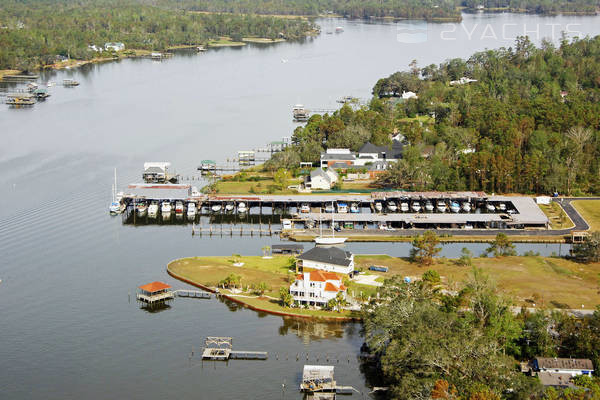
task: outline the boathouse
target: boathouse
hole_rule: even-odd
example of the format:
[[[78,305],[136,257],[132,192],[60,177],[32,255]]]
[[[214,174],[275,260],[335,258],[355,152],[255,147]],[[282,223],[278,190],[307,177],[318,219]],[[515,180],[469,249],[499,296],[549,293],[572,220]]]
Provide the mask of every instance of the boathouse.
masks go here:
[[[351,252],[343,250],[337,247],[315,247],[297,257],[297,270],[304,272],[314,270],[320,270],[329,272],[333,272],[341,274],[351,275],[354,270],[354,256]]]
[[[144,285],[138,287],[139,291],[137,294],[137,299],[142,302],[150,304],[154,304],[158,302],[163,302],[174,298],[174,292],[170,291],[171,286],[162,282],[157,281]]]

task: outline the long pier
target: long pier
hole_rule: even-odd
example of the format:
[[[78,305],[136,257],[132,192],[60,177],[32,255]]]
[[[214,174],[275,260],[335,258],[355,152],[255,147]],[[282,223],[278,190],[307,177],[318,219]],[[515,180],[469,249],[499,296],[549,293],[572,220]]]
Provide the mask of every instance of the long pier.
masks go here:
[[[179,297],[199,298],[206,299],[210,299],[212,298],[212,294],[208,292],[195,290],[179,289],[181,290],[176,290],[172,292],[177,295]]]

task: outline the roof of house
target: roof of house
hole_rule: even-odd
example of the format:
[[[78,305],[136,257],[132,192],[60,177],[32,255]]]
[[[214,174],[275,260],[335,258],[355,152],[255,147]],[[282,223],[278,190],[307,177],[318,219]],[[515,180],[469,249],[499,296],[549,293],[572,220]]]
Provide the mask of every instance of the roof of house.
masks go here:
[[[165,170],[158,167],[150,167],[144,170],[144,174],[155,173],[165,173]]]
[[[331,154],[325,153],[321,153],[321,160],[354,160],[356,157],[356,155],[351,153],[352,154],[343,153],[341,154],[337,153]]]
[[[324,170],[320,168],[319,168],[312,170],[310,174],[311,179],[319,176],[327,180],[331,179],[330,178]]]
[[[171,286],[165,283],[157,281],[144,285],[138,287],[144,291],[152,293],[171,288]]]
[[[340,289],[331,283],[329,282],[327,282],[324,289],[325,291],[334,292],[338,292]]]
[[[367,153],[368,154],[375,154],[388,153],[390,149],[386,146],[377,146],[371,143],[372,142],[366,142],[358,151],[358,153],[361,154]]]
[[[336,162],[329,166],[329,168],[334,169],[347,169],[351,167],[352,166],[348,164],[343,162]]]
[[[572,376],[570,373],[543,372],[540,372],[537,374],[541,384],[545,386],[562,387],[573,387],[575,386],[571,380]]]
[[[592,371],[594,369],[592,361],[588,359],[555,358],[551,358],[537,357],[534,361],[537,368],[542,369],[555,369],[588,370]]]
[[[298,259],[302,260],[306,260],[320,262],[330,264],[345,266],[349,266],[351,263],[351,258],[352,253],[348,252],[336,247],[331,247],[327,248],[323,247],[315,247],[311,249],[298,256]]]
[[[364,159],[366,154],[378,154],[382,159],[385,152],[385,158],[390,159],[398,159],[402,158],[404,144],[398,140],[392,140],[392,147],[384,146],[377,146],[369,142],[365,143],[358,151],[360,157]]]

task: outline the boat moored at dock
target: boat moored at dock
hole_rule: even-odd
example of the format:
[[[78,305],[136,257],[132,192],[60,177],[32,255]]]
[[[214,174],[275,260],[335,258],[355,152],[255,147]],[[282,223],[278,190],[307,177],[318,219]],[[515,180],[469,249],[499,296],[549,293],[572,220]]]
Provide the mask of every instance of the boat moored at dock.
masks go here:
[[[197,207],[195,202],[188,202],[187,207],[187,215],[188,219],[195,219],[197,212]]]
[[[158,214],[159,209],[158,202],[154,201],[152,201],[148,208],[148,217],[151,218],[156,218]]]
[[[63,82],[63,86],[68,87],[75,87],[80,85],[81,84],[77,81],[73,79],[64,79]]]
[[[438,212],[442,213],[446,212],[447,208],[446,202],[443,200],[438,200],[436,204],[436,208]]]
[[[456,213],[460,212],[461,206],[460,208],[460,204],[456,201],[451,201],[450,206],[450,210],[451,212]]]
[[[163,201],[161,205],[161,214],[163,217],[164,218],[169,218],[172,210],[172,206],[170,201]]]

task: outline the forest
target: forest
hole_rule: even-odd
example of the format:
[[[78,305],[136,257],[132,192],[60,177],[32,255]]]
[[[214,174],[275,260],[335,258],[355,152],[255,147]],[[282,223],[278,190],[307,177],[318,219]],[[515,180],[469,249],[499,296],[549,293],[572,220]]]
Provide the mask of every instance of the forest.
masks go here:
[[[285,38],[294,39],[303,38],[316,27],[309,20],[298,18],[284,18],[250,15],[216,14],[201,14],[141,3],[134,0],[121,1],[113,0],[26,0],[22,1],[4,0],[0,9],[0,69],[30,70],[53,63],[57,55],[84,60],[96,57],[96,53],[87,49],[89,45],[103,46],[107,42],[123,42],[127,49],[141,49],[163,51],[171,46],[204,44],[211,39],[228,36],[237,41],[244,37]]]
[[[389,144],[391,135],[401,133],[405,139],[403,158],[378,178],[377,186],[401,188],[411,190],[479,190],[495,193],[555,193],[574,195],[600,194],[600,37],[569,40],[564,39],[557,46],[545,41],[538,49],[526,37],[521,37],[510,47],[476,53],[466,60],[456,59],[448,60],[439,65],[418,66],[414,60],[407,71],[397,72],[378,81],[373,88],[373,98],[367,106],[356,109],[346,106],[330,115],[313,115],[304,127],[297,127],[292,138],[294,146],[273,159],[271,165],[282,167],[290,160],[317,161],[320,152],[329,147],[345,147],[356,149],[368,141],[378,145]],[[417,98],[403,100],[400,96],[405,90],[417,93]],[[473,81],[459,80],[464,77]]]

